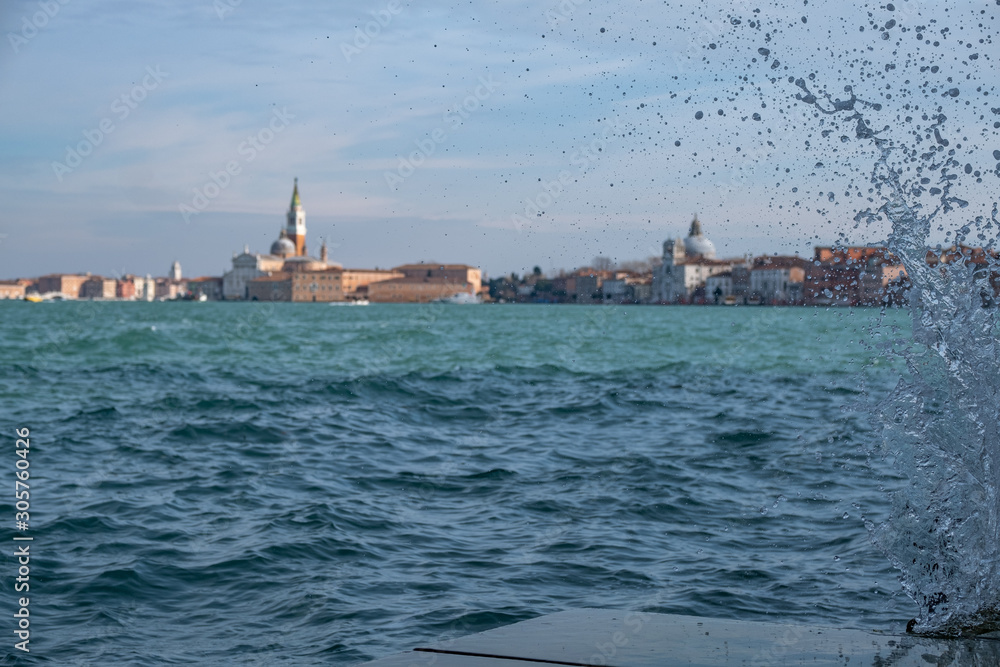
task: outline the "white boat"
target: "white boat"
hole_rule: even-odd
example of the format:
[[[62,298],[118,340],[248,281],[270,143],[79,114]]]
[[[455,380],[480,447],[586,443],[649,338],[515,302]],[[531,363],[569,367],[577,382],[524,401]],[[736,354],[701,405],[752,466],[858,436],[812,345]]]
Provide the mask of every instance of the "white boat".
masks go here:
[[[435,300],[434,303],[440,303],[464,305],[481,304],[482,300],[480,296],[465,292],[461,292],[449,297]]]
[[[365,299],[359,299],[361,300],[339,301],[330,302],[330,306],[366,306],[370,304],[369,300]]]

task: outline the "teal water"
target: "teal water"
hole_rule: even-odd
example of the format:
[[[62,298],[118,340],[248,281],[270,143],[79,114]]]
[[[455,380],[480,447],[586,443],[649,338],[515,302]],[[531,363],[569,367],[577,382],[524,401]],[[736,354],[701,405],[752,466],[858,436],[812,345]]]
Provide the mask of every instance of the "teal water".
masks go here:
[[[738,619],[802,622],[860,628],[897,628],[915,614],[889,563],[869,542],[862,515],[877,521],[889,512],[885,493],[902,483],[885,462],[867,459],[873,434],[863,407],[888,393],[901,372],[877,345],[896,326],[906,336],[906,316],[866,309],[379,305],[356,307],[252,303],[0,303],[2,430],[12,451],[14,427],[32,429],[33,653],[55,664],[351,664],[433,641],[577,606],[634,609]],[[14,508],[9,498],[0,503],[1,539],[11,542]],[[12,592],[0,601],[12,611]]]

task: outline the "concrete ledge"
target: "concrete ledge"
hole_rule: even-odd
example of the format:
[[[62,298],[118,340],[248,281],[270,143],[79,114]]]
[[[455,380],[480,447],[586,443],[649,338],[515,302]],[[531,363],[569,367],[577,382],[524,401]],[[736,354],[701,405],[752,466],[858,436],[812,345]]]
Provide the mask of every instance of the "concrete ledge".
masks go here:
[[[718,620],[688,616],[607,610],[585,609],[556,613],[450,641],[422,646],[395,656],[367,663],[368,667],[528,667],[544,665],[605,665],[617,667],[643,667],[678,665],[710,667],[726,666],[759,667],[774,665],[796,665],[858,667],[1000,666],[1000,640],[989,638],[965,639],[939,639],[813,626]]]

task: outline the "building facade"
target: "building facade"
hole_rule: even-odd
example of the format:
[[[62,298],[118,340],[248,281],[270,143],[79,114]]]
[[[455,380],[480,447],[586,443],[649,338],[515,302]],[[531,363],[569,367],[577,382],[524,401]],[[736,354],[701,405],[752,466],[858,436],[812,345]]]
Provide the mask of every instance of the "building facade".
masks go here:
[[[104,278],[100,276],[92,276],[80,286],[79,298],[92,299],[114,299],[117,295],[117,280],[112,278]]]
[[[248,283],[247,290],[249,301],[291,301],[292,295],[292,274],[284,272],[276,272],[269,275],[256,278]]]
[[[81,289],[84,283],[91,278],[90,274],[49,274],[38,278],[36,283],[38,292],[43,295],[53,293],[62,295],[67,298],[79,298]]]
[[[804,285],[806,272],[811,262],[796,256],[763,256],[755,259],[750,270],[750,298],[756,302],[773,305],[802,305],[805,299]]]
[[[27,290],[28,282],[21,280],[6,280],[0,282],[0,299],[22,299],[26,296]]]
[[[414,278],[403,277],[380,281],[368,285],[368,297],[372,302],[393,303],[426,303],[438,300],[451,298],[461,293],[475,294],[467,285],[463,286],[443,277],[426,277]]]
[[[813,262],[807,267],[804,285],[804,302],[811,305],[870,306],[897,303],[903,300],[907,285],[906,273],[900,261],[887,248],[880,246],[849,246],[845,247],[815,247]]]
[[[270,277],[277,273],[298,273],[306,271],[322,271],[342,268],[338,263],[328,261],[326,243],[322,245],[320,259],[308,256],[306,249],[306,233],[305,214],[295,179],[291,201],[284,226],[280,230],[278,239],[273,242],[268,254],[254,253],[245,245],[242,253],[233,254],[231,270],[223,275],[222,297],[228,300],[263,300],[261,295],[274,295],[273,285],[260,287],[251,293],[251,283],[256,280]],[[282,289],[277,293],[289,295],[286,300],[292,300],[292,289],[290,281],[287,290]],[[269,296],[266,300],[280,300]]]
[[[717,260],[714,244],[704,236],[697,214],[692,221],[688,236],[683,239],[669,239],[663,243],[662,263],[654,270],[652,284],[652,301],[660,303],[689,303],[706,300],[706,282],[709,277],[730,271],[743,260]]]

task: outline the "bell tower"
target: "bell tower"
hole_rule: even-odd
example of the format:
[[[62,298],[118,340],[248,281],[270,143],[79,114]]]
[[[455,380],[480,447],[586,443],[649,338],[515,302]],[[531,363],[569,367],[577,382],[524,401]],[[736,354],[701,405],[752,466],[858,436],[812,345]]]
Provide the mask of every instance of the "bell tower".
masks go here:
[[[289,239],[295,244],[295,256],[306,256],[306,234],[305,213],[301,204],[297,184],[297,179],[296,177],[290,206],[287,216],[286,232]]]

